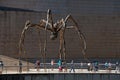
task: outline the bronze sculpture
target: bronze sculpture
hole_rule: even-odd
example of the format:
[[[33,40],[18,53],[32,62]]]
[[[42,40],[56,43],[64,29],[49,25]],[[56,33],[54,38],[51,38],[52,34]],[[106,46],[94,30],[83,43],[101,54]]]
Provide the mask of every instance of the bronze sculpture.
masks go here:
[[[86,53],[85,55],[86,45],[86,43],[85,38],[81,31],[80,31],[77,23],[73,18],[71,15],[68,15],[64,20],[63,18],[55,23],[53,23],[53,20],[51,10],[48,10],[47,15],[47,20],[42,19],[39,24],[33,24],[29,21],[26,21],[25,26],[21,34],[20,40],[19,43],[19,54],[21,57],[22,52],[25,52],[24,47],[25,32],[30,28],[30,27],[35,28],[37,29],[39,34],[40,34],[40,30],[42,29],[46,31],[46,35],[47,35],[47,31],[50,31],[51,34],[50,37],[51,40],[55,40],[58,36],[59,35],[60,35],[60,39],[59,54],[59,58],[65,60],[66,60],[66,50],[65,43],[64,34],[66,29],[72,29],[74,28],[77,32],[79,36],[79,37],[82,41],[84,45],[83,44],[82,51],[82,52],[85,58]],[[46,54],[46,46],[47,42],[45,39],[44,49],[44,53],[43,56],[45,60]],[[73,22],[74,25],[72,26],[67,26],[67,23],[69,20]]]

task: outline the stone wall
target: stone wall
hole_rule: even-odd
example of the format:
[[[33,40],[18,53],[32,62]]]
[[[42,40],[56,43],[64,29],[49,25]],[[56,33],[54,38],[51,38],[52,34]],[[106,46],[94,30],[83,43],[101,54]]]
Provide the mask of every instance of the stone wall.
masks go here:
[[[87,52],[86,52],[88,57],[119,57],[119,46],[120,46],[119,42],[120,38],[119,31],[120,30],[119,25],[120,23],[119,16],[77,16],[73,17],[75,18],[79,25],[81,30],[84,34],[86,38],[87,44]],[[0,42],[1,47],[0,50],[1,54],[9,55],[10,53],[12,57],[13,56],[18,55],[18,44],[21,32],[24,26],[25,21],[27,20],[31,20],[32,23],[39,23],[39,20],[43,18],[46,19],[46,14],[44,13],[27,12],[11,11],[1,11],[0,14],[1,19],[0,20],[1,29],[0,30],[1,39],[0,37],[1,44]],[[72,55],[70,54],[74,54],[74,58],[78,58],[83,56],[82,55],[80,48],[82,45],[81,41],[80,43],[76,33],[75,30],[67,30],[65,35],[67,50],[67,57],[71,57],[72,59]],[[27,33],[25,44],[28,56],[31,57],[31,55],[34,54],[32,57],[41,56],[39,52],[39,49],[37,45],[39,40],[38,37],[37,33],[34,29],[30,29]],[[48,34],[48,44],[47,51],[48,57],[53,57],[53,58],[57,57],[58,50],[59,46],[59,42],[58,39],[54,41],[49,40],[49,32]],[[58,18],[59,20],[59,17],[65,17],[63,16],[54,14],[54,16],[56,19],[58,15],[59,16]],[[42,31],[42,35],[40,36],[45,36],[44,33],[46,32]],[[42,42],[44,45],[44,37],[42,37]]]
[[[30,20],[34,23],[39,23],[40,18],[39,20],[40,17],[41,19],[43,14],[41,13],[28,12],[14,11],[0,11],[0,26],[1,24],[0,29],[0,53],[1,55],[5,55],[14,56],[12,57],[18,56],[18,45],[20,37],[20,35],[22,31],[23,27],[24,29],[24,25],[26,21],[26,20]],[[29,31],[28,33],[30,33]]]
[[[54,22],[59,19],[64,18],[70,13],[75,19],[79,25],[80,28],[84,35],[85,35],[87,43],[87,48],[86,53],[87,57],[92,58],[119,58],[120,56],[120,26],[119,6],[117,6],[119,2],[120,1],[112,0],[95,0],[91,1],[85,0],[68,0],[70,1],[64,0],[58,1],[54,0],[50,1],[40,0],[34,0],[36,1],[30,0],[12,0],[14,1],[6,0],[1,0],[0,2],[1,6],[4,6],[18,8],[27,9],[37,11],[39,11],[39,13],[34,12],[18,11],[0,11],[0,54],[6,55],[17,56],[18,54],[18,44],[20,35],[22,30],[24,26],[25,21],[29,19],[34,23],[39,23],[39,20],[42,18],[46,19],[46,12],[48,8],[52,9]],[[82,43],[80,41],[80,44],[76,33],[75,30],[67,30],[65,35],[67,48],[67,58],[79,58],[83,57],[81,50]],[[38,37],[37,33],[34,29],[30,29],[27,33],[25,44],[27,52],[26,52],[28,57],[41,57],[41,55],[37,46],[38,42]],[[49,40],[49,32],[48,34],[48,38],[47,57],[57,58],[58,56],[59,43],[58,39],[54,41]],[[44,43],[44,31],[42,31],[42,43]]]
[[[0,79],[3,80],[84,80],[82,79],[87,80],[119,80],[120,76],[119,74],[105,74],[107,73],[103,74],[91,74],[93,73],[89,74],[85,73],[84,75],[84,73],[80,74],[73,74],[75,73],[71,74],[63,74],[65,73],[59,74],[47,74],[49,73],[45,74],[44,73],[42,74],[16,74],[4,75],[0,75]]]

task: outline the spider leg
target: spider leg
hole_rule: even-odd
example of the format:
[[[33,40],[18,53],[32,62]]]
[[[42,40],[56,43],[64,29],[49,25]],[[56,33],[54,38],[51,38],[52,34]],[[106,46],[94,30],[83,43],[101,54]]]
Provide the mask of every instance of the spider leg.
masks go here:
[[[22,30],[21,36],[20,36],[20,41],[19,41],[19,60],[21,60],[21,57],[22,57],[22,52],[24,53],[24,55],[26,54],[25,46],[24,46],[24,40],[26,35],[26,32],[30,27],[34,27],[37,28],[36,26],[39,26],[37,24],[31,24],[31,22],[29,20],[28,21],[26,21],[24,29]],[[27,59],[27,70],[29,70],[29,63]],[[40,45],[40,49],[41,49],[41,45]],[[41,53],[41,54],[43,54]],[[39,29],[39,28],[38,28]],[[40,43],[40,42],[39,42]]]
[[[60,33],[60,44],[59,53],[59,57],[62,61],[63,59],[63,63],[65,71],[67,71],[66,58],[66,46],[64,45],[66,45],[64,36],[65,30],[66,29],[65,26],[66,26],[63,20],[62,21],[62,25],[61,23],[62,27],[61,26],[59,27],[60,31],[59,29]]]
[[[49,30],[48,26],[48,24],[51,28],[50,28],[52,32],[54,28],[53,27],[53,22],[51,10],[48,9],[47,14],[47,19],[45,23],[45,36],[46,38],[44,44],[44,59],[46,55],[46,51],[47,41],[47,30]],[[49,24],[50,24],[51,25],[49,25]]]
[[[42,47],[40,35],[40,29],[37,29],[39,38],[39,49],[41,54],[41,58],[42,56],[43,58]]]
[[[62,59],[63,47],[63,31],[61,29],[60,34],[60,40],[59,53],[59,58]]]
[[[21,57],[24,45],[25,34],[29,27],[30,23],[29,19],[28,21],[26,21],[24,29],[23,28],[22,32],[20,36],[19,47],[19,56]],[[25,49],[24,47],[24,51],[25,53]]]
[[[48,8],[47,15],[47,22],[46,25],[47,25],[47,23],[49,23],[52,25],[50,26],[53,32],[54,30],[53,22],[51,10],[49,9]],[[46,27],[47,27],[47,26],[46,26]]]
[[[46,20],[45,22],[45,20],[41,20],[39,24],[33,24],[28,20],[27,22],[26,20],[25,26],[22,31],[21,35],[20,36],[19,45],[18,43],[19,47],[18,45],[19,49],[19,56],[21,57],[23,51],[25,54],[24,42],[26,34],[26,31],[30,28],[36,28],[40,30],[41,29],[45,29]],[[47,28],[48,31],[51,31],[51,28]],[[48,24],[49,26],[49,23]]]
[[[52,33],[54,31],[54,26],[53,25],[52,13],[51,13],[51,10],[48,9],[48,11],[47,11],[47,20],[45,25],[45,42],[44,42],[44,55],[43,55],[43,59],[44,59],[44,68],[46,72],[46,66],[45,63],[46,63],[46,52],[47,52],[47,48],[46,47],[47,46],[47,30],[48,30],[48,25],[49,25]],[[50,24],[50,25],[49,24]]]
[[[59,21],[59,26],[58,24],[59,28],[58,26],[57,32],[59,32],[65,25],[64,19],[62,19]]]
[[[66,44],[64,36],[63,37],[63,58],[66,63]],[[65,31],[66,30],[63,30],[63,36]]]
[[[86,52],[85,54],[86,48],[86,42],[85,37],[81,31],[80,30],[77,23],[71,15],[68,15],[65,19],[65,24],[69,21],[67,20],[71,20],[75,26],[71,26],[72,29],[72,27],[76,29],[74,30],[76,30],[78,34],[80,39],[82,39],[84,47],[83,45],[82,49],[83,48],[82,52],[85,59],[86,59]],[[66,25],[65,28],[67,28]]]

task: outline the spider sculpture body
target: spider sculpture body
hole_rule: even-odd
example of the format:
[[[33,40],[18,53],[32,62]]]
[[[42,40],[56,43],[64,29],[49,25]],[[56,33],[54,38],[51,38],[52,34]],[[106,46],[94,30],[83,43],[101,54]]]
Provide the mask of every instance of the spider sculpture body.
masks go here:
[[[83,44],[82,51],[85,58],[86,43],[85,38],[81,31],[80,31],[77,23],[73,18],[71,15],[69,15],[64,19],[62,19],[58,21],[55,23],[53,23],[52,15],[51,10],[48,10],[47,15],[47,20],[42,19],[41,21],[40,19],[40,23],[36,24],[31,23],[30,21],[26,21],[25,26],[21,34],[20,40],[19,43],[19,53],[21,56],[22,52],[25,52],[24,48],[24,44],[25,34],[26,32],[30,27],[35,28],[39,31],[38,32],[39,34],[41,29],[42,29],[46,31],[46,32],[49,31],[50,33],[50,38],[51,40],[55,40],[58,36],[59,34],[60,38],[58,39],[60,39],[59,54],[59,58],[65,60],[66,58],[66,50],[65,43],[64,34],[66,29],[72,29],[74,28],[77,32],[80,39],[81,42],[82,40]],[[46,51],[46,46],[47,42],[45,39],[44,52],[44,57],[45,59]],[[72,26],[68,26],[67,23],[69,21],[70,21],[74,24]]]

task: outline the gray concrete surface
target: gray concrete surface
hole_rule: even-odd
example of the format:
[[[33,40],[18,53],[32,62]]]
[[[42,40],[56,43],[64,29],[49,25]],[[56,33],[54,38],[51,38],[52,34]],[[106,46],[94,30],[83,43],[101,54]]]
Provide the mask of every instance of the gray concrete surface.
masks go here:
[[[85,74],[81,73],[83,74],[79,73],[77,74],[71,73],[65,74],[67,73],[61,73],[63,74],[57,73],[59,74],[55,73],[56,74],[52,73],[49,74],[47,73],[48,74],[44,73],[42,74],[14,74],[0,75],[0,80],[119,80],[120,76],[119,74],[98,74],[94,73],[96,74],[83,73]]]

